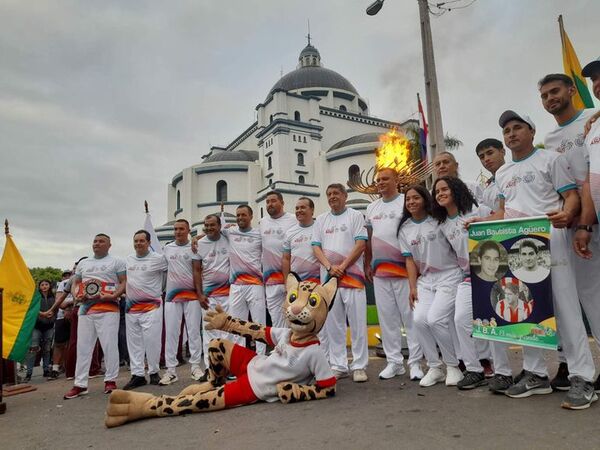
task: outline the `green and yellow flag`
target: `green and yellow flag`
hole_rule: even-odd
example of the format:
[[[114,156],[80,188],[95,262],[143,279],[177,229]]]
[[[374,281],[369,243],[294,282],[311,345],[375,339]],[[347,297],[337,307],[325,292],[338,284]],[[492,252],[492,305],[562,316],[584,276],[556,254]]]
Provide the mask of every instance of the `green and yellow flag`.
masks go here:
[[[3,347],[2,358],[22,362],[29,348],[33,329],[36,322],[40,307],[40,294],[31,275],[29,270],[14,243],[11,236],[6,234],[6,244],[0,264],[0,287],[4,289],[2,305],[2,337]]]
[[[584,77],[581,74],[582,70],[578,58],[569,38],[564,29],[562,15],[558,17],[562,48],[564,72],[572,78],[576,86],[577,93],[573,98],[573,103],[576,109],[594,108],[594,104]]]

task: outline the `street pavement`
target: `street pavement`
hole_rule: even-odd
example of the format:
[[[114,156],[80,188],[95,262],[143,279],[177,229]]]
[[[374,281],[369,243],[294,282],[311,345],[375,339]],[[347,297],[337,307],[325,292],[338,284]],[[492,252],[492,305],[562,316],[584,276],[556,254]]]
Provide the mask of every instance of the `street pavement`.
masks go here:
[[[490,394],[485,386],[472,391],[461,391],[441,385],[422,389],[406,375],[385,381],[376,378],[385,365],[385,360],[372,356],[368,370],[370,381],[359,385],[348,379],[339,381],[336,398],[288,405],[262,403],[218,412],[193,414],[180,417],[144,420],[109,430],[104,427],[103,422],[108,396],[102,393],[103,382],[101,378],[90,380],[90,394],[84,397],[65,401],[62,396],[73,383],[62,378],[48,382],[38,375],[31,379],[38,391],[5,398],[7,413],[0,416],[0,447],[4,449],[158,449],[167,448],[238,449],[242,450],[283,448],[292,449],[399,449],[466,448],[491,449],[600,448],[600,401],[583,411],[570,411],[559,408],[565,393],[537,396],[526,399],[516,399]],[[175,394],[188,384],[189,365],[178,367],[179,382],[169,387],[147,386],[138,390],[145,392]],[[515,372],[520,369],[520,350],[512,349],[511,356]],[[129,372],[122,368],[118,382],[121,387],[129,379]],[[555,370],[554,356],[549,354],[551,372]],[[597,348],[593,344],[596,363],[600,368]]]

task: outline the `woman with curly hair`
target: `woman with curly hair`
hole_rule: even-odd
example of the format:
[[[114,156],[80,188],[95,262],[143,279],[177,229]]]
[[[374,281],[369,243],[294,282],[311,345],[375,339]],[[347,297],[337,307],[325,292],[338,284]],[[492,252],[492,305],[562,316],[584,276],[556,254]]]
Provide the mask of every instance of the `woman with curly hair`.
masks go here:
[[[440,224],[440,229],[456,254],[459,265],[463,272],[463,280],[457,287],[453,320],[460,348],[461,355],[467,371],[463,379],[457,383],[457,387],[462,390],[475,388],[487,384],[476,346],[475,340],[471,337],[473,320],[469,254],[468,245],[468,234],[465,224],[465,220],[474,217],[487,217],[492,213],[491,209],[485,206],[479,206],[466,185],[459,179],[451,177],[441,177],[433,184],[433,214]]]
[[[443,381],[449,386],[457,384],[463,376],[459,369],[450,331],[449,325],[454,309],[454,301],[457,287],[462,279],[462,273],[455,254],[448,241],[442,233],[438,221],[431,216],[432,197],[423,186],[413,185],[406,190],[403,218],[400,223],[398,237],[403,256],[405,256],[410,288],[409,300],[414,312],[414,327],[429,368],[428,373],[420,380],[420,386],[427,387]],[[446,374],[442,369],[442,365],[436,345],[440,348],[443,361],[446,365]]]

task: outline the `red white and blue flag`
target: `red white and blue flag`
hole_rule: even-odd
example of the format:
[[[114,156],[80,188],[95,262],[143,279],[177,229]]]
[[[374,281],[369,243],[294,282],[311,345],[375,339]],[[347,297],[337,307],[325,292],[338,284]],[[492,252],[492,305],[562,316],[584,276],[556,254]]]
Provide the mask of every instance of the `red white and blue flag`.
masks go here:
[[[422,161],[427,161],[427,144],[428,128],[422,104],[420,100],[419,94],[417,94],[418,103],[419,123],[419,131],[420,153]]]

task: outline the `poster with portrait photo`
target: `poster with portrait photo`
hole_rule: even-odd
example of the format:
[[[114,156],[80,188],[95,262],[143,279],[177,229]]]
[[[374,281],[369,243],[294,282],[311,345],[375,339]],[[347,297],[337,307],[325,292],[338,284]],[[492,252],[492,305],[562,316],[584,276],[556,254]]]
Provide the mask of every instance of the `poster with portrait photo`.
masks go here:
[[[473,316],[473,337],[483,339],[547,349],[557,349],[556,323],[553,309],[550,267],[550,223],[546,216],[487,222],[472,223],[469,227],[469,239]]]

